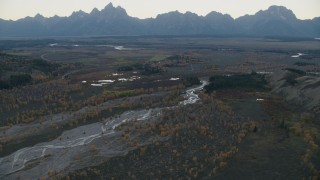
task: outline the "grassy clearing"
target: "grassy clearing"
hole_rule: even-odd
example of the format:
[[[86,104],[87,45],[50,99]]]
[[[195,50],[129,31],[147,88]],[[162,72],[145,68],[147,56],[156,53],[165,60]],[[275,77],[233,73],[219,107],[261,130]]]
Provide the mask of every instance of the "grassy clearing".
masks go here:
[[[320,136],[319,126],[317,121],[317,117],[310,113],[307,113],[297,109],[293,109],[293,107],[289,107],[284,103],[278,100],[274,100],[269,102],[267,101],[264,105],[268,113],[272,112],[273,118],[273,122],[275,125],[277,127],[288,134],[289,139],[296,142],[296,143],[300,142],[300,146],[292,146],[291,149],[296,150],[300,147],[304,147],[299,151],[300,155],[292,156],[303,166],[304,172],[300,178],[309,179],[320,179],[320,152],[319,148]],[[292,163],[289,167],[294,165]]]
[[[105,90],[103,93],[102,97],[108,99],[114,99],[124,97],[128,97],[133,96],[144,93],[145,92],[143,88],[139,89],[127,90],[121,90],[115,91]]]
[[[170,56],[168,55],[156,55],[152,57],[149,61],[155,62],[164,60]]]
[[[237,179],[239,176],[242,179],[297,179],[315,179],[319,176],[318,172],[319,162],[319,149],[317,145],[319,134],[318,128],[311,120],[303,121],[299,115],[299,112],[295,112],[280,98],[265,91],[257,92],[258,91],[230,90],[220,90],[215,93],[217,98],[222,98],[224,102],[231,104],[236,113],[253,120],[257,127],[255,132],[249,134],[239,146],[239,151],[232,157],[225,168],[214,177],[217,179]],[[257,102],[255,98],[261,98],[265,100],[261,102]],[[304,114],[303,117],[311,117]]]
[[[290,132],[299,137],[302,137],[304,141],[307,145],[305,149],[304,148],[304,153],[301,157],[303,163],[308,170],[311,174],[312,175],[307,178],[310,178],[315,179],[320,178],[320,150],[319,146],[320,138],[320,134],[319,127],[317,126],[313,123],[314,119],[313,117],[308,114],[303,113],[305,114],[301,114],[300,121],[298,122],[293,122],[291,121],[287,122],[283,122],[281,125],[282,128],[288,128]]]

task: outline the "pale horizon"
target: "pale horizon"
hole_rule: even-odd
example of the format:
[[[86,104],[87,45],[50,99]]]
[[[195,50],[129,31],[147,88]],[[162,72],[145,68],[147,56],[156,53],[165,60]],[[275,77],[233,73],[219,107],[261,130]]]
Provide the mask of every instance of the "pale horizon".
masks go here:
[[[320,0],[307,0],[303,1],[299,0],[272,0],[260,2],[256,0],[226,0],[222,2],[219,0],[201,0],[201,2],[193,0],[175,0],[177,1],[167,0],[158,1],[150,0],[134,0],[136,1],[120,0],[109,1],[103,0],[68,0],[67,2],[62,0],[28,0],[27,2],[24,0],[3,0],[0,4],[0,18],[6,20],[17,20],[28,16],[33,17],[37,14],[41,14],[45,17],[52,17],[56,15],[61,17],[70,16],[73,12],[81,10],[89,14],[95,7],[100,10],[110,3],[112,3],[115,7],[120,6],[126,10],[129,16],[136,17],[142,19],[155,17],[159,14],[166,13],[172,11],[178,11],[182,13],[189,11],[197,14],[203,16],[213,11],[219,12],[224,14],[228,14],[234,18],[237,18],[247,14],[252,15],[261,10],[267,10],[271,5],[283,6],[293,11],[298,19],[312,19],[316,17],[320,17],[320,12],[317,7],[320,7]]]

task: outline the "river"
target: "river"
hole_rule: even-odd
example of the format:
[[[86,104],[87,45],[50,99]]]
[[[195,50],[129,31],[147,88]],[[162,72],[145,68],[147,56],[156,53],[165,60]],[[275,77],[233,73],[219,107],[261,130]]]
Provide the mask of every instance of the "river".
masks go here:
[[[135,111],[128,111],[113,119],[109,119],[106,124],[96,123],[82,126],[63,132],[61,136],[51,141],[37,144],[31,147],[26,147],[0,159],[0,179],[15,179],[20,176],[24,178],[28,177],[32,179],[38,178],[42,176],[47,177],[48,171],[55,170],[66,173],[70,171],[98,164],[103,162],[108,158],[116,156],[124,155],[131,150],[120,141],[121,137],[121,132],[117,131],[117,127],[124,123],[132,120],[145,121],[161,115],[163,108],[155,108]],[[195,103],[200,100],[199,96],[195,93],[201,90],[208,83],[202,80],[202,84],[196,87],[188,89],[184,95],[185,100],[181,101],[178,105],[166,108],[175,108],[186,105]],[[100,150],[92,157],[92,151],[96,152],[96,148]]]

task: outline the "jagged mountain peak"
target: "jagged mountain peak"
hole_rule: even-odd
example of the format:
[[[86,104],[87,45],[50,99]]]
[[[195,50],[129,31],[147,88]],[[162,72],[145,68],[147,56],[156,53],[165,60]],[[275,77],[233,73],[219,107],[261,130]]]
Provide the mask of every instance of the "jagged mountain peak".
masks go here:
[[[199,16],[197,14],[190,11],[188,11],[184,14],[186,15],[191,16]]]
[[[38,13],[33,17],[36,19],[44,19],[45,17]]]
[[[209,12],[206,16],[223,16],[223,14],[219,12],[213,11]]]
[[[228,14],[223,14],[219,12],[213,11],[212,11],[205,16],[207,18],[218,18],[218,17],[222,18],[222,17],[226,18],[230,20],[235,20]]]
[[[127,11],[125,9],[120,6],[115,7],[111,2],[109,4],[104,7],[105,8],[100,11],[118,11],[116,10],[121,11]]]
[[[290,11],[290,12],[292,11],[283,6],[271,5],[273,6],[270,6],[267,10],[267,11],[271,11],[279,13],[281,12]]]
[[[173,11],[171,11],[166,13],[160,14],[156,16],[156,19],[163,18],[167,18],[171,19],[169,18],[184,17],[193,17],[197,16],[198,18],[198,15],[192,12],[188,11],[186,13],[182,13],[177,10]]]
[[[100,11],[96,8],[94,8],[90,13],[91,15],[98,14]]]
[[[166,15],[181,15],[182,13],[177,10],[173,11],[172,11],[165,13],[160,14],[157,16]]]
[[[268,9],[263,11],[259,11],[256,15],[259,16],[266,18],[272,18],[284,20],[295,20],[297,19],[293,12],[285,7],[281,6],[277,6],[273,5],[275,6],[270,6]]]
[[[114,8],[113,3],[112,2],[108,3],[105,7],[105,8],[109,7],[112,8],[110,7]]]
[[[89,15],[87,13],[81,10],[77,11],[74,11],[71,15],[70,17],[83,17]]]
[[[114,7],[112,3],[111,2],[106,6],[104,6],[106,7],[99,12],[103,14],[105,15],[114,16],[128,16],[126,10],[120,6]]]
[[[105,6],[104,9],[100,10],[103,11],[111,11],[115,9],[116,9],[111,2]]]

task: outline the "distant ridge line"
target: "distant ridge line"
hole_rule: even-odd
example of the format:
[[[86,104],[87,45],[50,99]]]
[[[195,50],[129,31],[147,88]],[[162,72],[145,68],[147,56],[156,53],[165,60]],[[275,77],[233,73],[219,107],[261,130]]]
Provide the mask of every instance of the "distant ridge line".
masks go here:
[[[320,37],[320,17],[313,18],[312,20],[303,20],[297,19],[294,13],[285,7],[281,6],[271,6],[266,10],[261,10],[253,15],[247,15],[234,19],[230,15],[212,11],[205,16],[200,16],[191,12],[182,13],[175,11],[157,15],[156,18],[141,19],[129,16],[124,8],[119,6],[115,7],[110,2],[105,8],[100,11],[95,8],[89,13],[82,11],[73,12],[69,17],[63,17],[55,16],[46,18],[39,14],[34,17],[28,17],[14,21],[0,19],[0,37],[34,37],[57,36],[101,36],[110,35],[121,36],[144,35],[205,35],[228,36],[256,36],[260,37],[269,36],[306,37]]]

